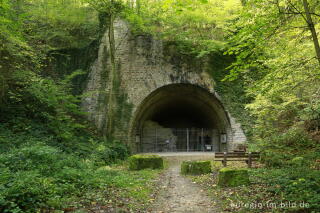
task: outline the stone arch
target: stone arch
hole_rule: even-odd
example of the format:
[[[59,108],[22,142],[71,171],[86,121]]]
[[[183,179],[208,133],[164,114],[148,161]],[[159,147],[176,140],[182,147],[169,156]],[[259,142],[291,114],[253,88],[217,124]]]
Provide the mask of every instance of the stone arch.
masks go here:
[[[193,111],[200,112],[190,117],[192,121],[200,126],[206,126],[220,129],[220,133],[225,133],[227,137],[226,150],[230,151],[236,149],[236,146],[245,143],[246,137],[243,132],[240,124],[224,108],[217,94],[214,89],[214,80],[209,73],[213,70],[206,58],[201,60],[187,55],[180,54],[174,44],[161,41],[146,35],[137,36],[131,33],[129,24],[125,20],[117,19],[114,26],[115,30],[115,40],[117,48],[116,55],[117,65],[119,76],[119,91],[118,98],[119,104],[117,105],[113,137],[130,145],[133,151],[137,151],[135,140],[137,132],[143,121],[154,116],[159,118],[164,117],[165,113],[170,106],[169,102],[174,102],[179,106],[190,106],[188,107],[179,107],[184,114],[194,114]],[[87,81],[84,97],[81,104],[84,111],[88,112],[87,118],[96,126],[99,131],[104,132],[106,128],[107,113],[109,105],[106,102],[106,95],[109,91],[107,79],[109,74],[110,60],[108,53],[108,31],[106,31],[101,39],[98,51],[98,57],[92,65]],[[155,111],[162,111],[164,114],[155,115]],[[197,119],[199,117],[203,117],[202,122]],[[160,98],[167,95],[170,98]],[[181,100],[183,96],[188,97]],[[175,100],[180,98],[180,102]],[[178,106],[176,111],[180,111]]]
[[[200,86],[188,83],[173,83],[157,88],[144,98],[144,99],[137,107],[134,113],[130,126],[129,141],[134,144],[134,150],[140,151],[139,143],[140,143],[139,137],[141,137],[141,131],[144,127],[144,124],[148,121],[156,122],[167,128],[192,128],[192,127],[213,129],[217,130],[218,134],[225,134],[228,141],[232,141],[231,126],[229,115],[216,95],[207,89]],[[223,150],[228,149],[225,146]]]

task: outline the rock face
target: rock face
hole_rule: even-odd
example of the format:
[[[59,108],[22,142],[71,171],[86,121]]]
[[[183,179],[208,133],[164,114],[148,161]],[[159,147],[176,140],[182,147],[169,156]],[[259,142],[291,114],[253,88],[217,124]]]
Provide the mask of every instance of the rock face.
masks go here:
[[[153,120],[154,114],[167,106],[171,106],[170,102],[180,99],[178,104],[192,107],[198,111],[204,110],[202,117],[211,119],[210,128],[214,129],[215,135],[224,134],[226,141],[216,145],[222,151],[227,150],[231,150],[237,145],[245,142],[246,138],[240,126],[225,109],[221,103],[220,98],[214,89],[214,82],[212,78],[206,71],[206,62],[203,60],[197,60],[189,56],[185,56],[177,53],[175,45],[162,42],[147,35],[133,35],[130,30],[128,23],[122,20],[117,20],[114,25],[115,31],[117,72],[117,81],[115,91],[116,94],[115,115],[114,137],[125,142],[131,146],[133,150],[138,151],[141,144],[140,138],[142,129],[146,121]],[[88,79],[84,97],[82,101],[82,107],[88,114],[88,119],[102,132],[106,130],[107,113],[108,105],[109,80],[110,60],[108,51],[109,45],[108,32],[105,32],[100,44],[98,57],[92,66]]]
[[[247,185],[251,182],[249,182],[249,178],[248,171],[245,169],[235,169],[227,168],[223,168],[219,171],[218,184],[219,186],[226,187],[233,187],[243,185]]]

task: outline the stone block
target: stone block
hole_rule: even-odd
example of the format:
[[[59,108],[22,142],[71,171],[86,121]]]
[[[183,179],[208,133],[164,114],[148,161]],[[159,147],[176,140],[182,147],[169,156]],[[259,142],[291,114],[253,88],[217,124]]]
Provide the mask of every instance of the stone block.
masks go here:
[[[129,169],[132,170],[153,169],[163,169],[164,165],[163,164],[163,158],[157,155],[134,155],[130,157],[129,158]]]
[[[224,187],[232,187],[244,185],[248,185],[250,183],[247,169],[238,169],[226,168],[222,168],[219,172],[218,181],[218,185]]]
[[[183,161],[181,165],[181,174],[190,175],[198,175],[211,173],[212,169],[211,168],[211,162],[209,161]]]

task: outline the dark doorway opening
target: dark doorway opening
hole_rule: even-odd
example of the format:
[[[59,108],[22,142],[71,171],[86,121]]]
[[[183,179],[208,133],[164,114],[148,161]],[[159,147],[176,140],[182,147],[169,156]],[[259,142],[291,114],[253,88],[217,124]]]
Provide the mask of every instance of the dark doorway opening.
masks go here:
[[[222,106],[215,96],[204,89],[200,87],[188,84],[175,84],[162,87],[151,94],[144,100],[137,116],[137,120],[136,141],[139,145],[139,152],[146,152],[187,151],[220,151],[222,147],[219,136],[221,132],[225,132],[226,126],[228,122],[227,116]]]

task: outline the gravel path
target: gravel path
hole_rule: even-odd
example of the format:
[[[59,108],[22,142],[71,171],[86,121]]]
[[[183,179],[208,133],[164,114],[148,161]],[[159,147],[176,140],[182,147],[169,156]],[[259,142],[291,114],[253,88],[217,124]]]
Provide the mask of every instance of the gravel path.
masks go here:
[[[202,189],[188,178],[180,175],[180,164],[182,160],[181,157],[170,157],[169,160],[169,167],[163,176],[162,181],[162,188],[156,201],[151,212],[156,213],[214,213],[219,212],[212,208],[213,201],[208,197]]]

